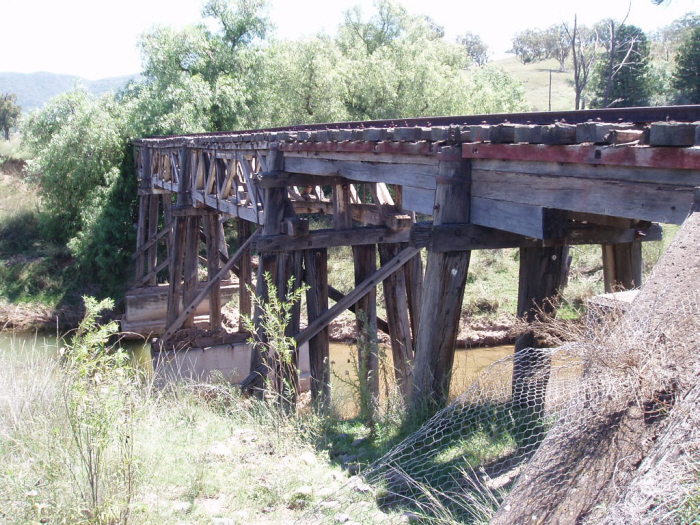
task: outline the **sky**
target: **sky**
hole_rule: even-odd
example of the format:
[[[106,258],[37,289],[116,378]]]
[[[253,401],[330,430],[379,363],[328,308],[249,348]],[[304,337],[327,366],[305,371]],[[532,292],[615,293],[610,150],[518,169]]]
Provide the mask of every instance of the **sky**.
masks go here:
[[[141,70],[141,59],[137,44],[140,35],[157,25],[180,27],[201,21],[200,13],[202,0],[0,0],[3,52],[0,56],[0,72],[30,73],[40,71],[76,75],[92,80],[137,73]],[[425,14],[444,27],[448,38],[452,39],[468,30],[478,34],[489,46],[494,60],[506,57],[514,33],[530,28],[542,28],[565,21],[571,22],[576,14],[580,23],[591,24],[605,17],[623,19],[632,3],[628,23],[637,25],[648,32],[668,24],[687,13],[699,11],[700,0],[667,0],[659,7],[650,0],[468,0],[397,0],[413,14]],[[372,11],[372,0],[270,0],[269,16],[275,27],[274,36],[279,39],[294,39],[324,31],[328,34],[334,34],[346,10],[358,4],[367,15]]]

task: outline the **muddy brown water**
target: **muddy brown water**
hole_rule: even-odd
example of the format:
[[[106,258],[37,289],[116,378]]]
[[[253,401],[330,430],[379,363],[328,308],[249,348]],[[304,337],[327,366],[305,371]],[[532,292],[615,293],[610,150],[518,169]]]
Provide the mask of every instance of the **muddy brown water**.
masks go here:
[[[340,415],[351,416],[356,412],[352,383],[356,382],[356,364],[357,346],[340,343],[331,343],[330,348],[332,371],[331,383],[336,407]],[[456,351],[451,387],[452,396],[458,395],[468,387],[488,365],[513,353],[513,345],[460,349]],[[57,353],[60,346],[55,335],[29,332],[0,332],[0,359],[30,353],[34,349],[51,354]],[[131,353],[135,362],[150,368],[151,363],[149,346],[137,341],[124,341],[120,344]],[[382,348],[384,368],[391,376],[391,348]]]

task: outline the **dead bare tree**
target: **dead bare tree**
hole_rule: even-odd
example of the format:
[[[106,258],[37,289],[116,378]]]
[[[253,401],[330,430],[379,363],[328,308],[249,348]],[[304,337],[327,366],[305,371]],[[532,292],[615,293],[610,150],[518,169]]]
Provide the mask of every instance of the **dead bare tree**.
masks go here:
[[[583,96],[584,90],[588,84],[595,64],[598,57],[598,33],[594,30],[589,29],[585,27],[579,27],[577,23],[577,17],[575,16],[572,30],[565,23],[563,27],[570,40],[573,63],[575,96],[575,109],[585,109],[585,100]]]

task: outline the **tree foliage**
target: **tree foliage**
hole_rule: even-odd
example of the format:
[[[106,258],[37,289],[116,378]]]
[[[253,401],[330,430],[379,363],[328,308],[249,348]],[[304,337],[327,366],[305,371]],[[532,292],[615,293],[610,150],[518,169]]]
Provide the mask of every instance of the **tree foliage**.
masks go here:
[[[560,65],[560,70],[564,70],[566,59],[568,58],[571,47],[571,40],[565,28],[560,25],[553,25],[544,30],[538,29],[530,29],[517,33],[512,40],[512,47],[511,52],[524,64],[535,62],[551,58],[556,59]]]
[[[598,82],[596,89],[596,97],[594,103],[599,107],[621,107],[644,106],[648,105],[652,94],[649,66],[650,60],[650,49],[649,42],[644,32],[636,26],[624,24],[619,24],[613,20],[609,20],[602,23],[602,27],[598,32],[601,37],[601,41],[606,51],[604,58],[600,62]]]
[[[17,103],[17,95],[14,93],[9,93],[0,93],[0,128],[4,134],[5,140],[10,140],[10,131],[18,125],[21,114],[21,107]]]
[[[457,38],[457,43],[464,47],[469,57],[476,65],[483,66],[489,61],[489,48],[483,41],[480,36],[469,31],[466,31],[465,33]]]
[[[366,18],[358,7],[347,12],[337,34],[289,42],[268,40],[269,23],[264,0],[207,0],[201,12],[212,24],[194,24],[181,29],[157,27],[142,35],[143,79],[132,83],[115,96],[96,98],[81,90],[59,96],[29,118],[23,130],[26,142],[34,156],[29,171],[39,183],[44,205],[43,223],[46,236],[66,242],[86,272],[109,287],[122,278],[115,269],[126,269],[133,244],[136,190],[128,143],[132,137],[255,128],[317,122],[514,111],[527,109],[522,86],[502,71],[488,66],[467,68],[471,62],[462,45],[445,41],[443,29],[427,17],[413,16],[393,1],[378,0],[373,14]]]
[[[685,41],[681,46],[676,57],[676,67],[673,76],[673,87],[678,90],[678,100],[683,103],[700,104],[700,25],[690,33]]]

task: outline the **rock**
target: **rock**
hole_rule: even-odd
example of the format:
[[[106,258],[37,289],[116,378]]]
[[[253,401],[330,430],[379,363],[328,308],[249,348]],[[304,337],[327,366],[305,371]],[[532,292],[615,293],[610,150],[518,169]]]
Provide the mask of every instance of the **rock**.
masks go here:
[[[353,441],[352,444],[353,447],[358,447],[362,445],[366,442],[367,442],[367,438],[365,437],[361,438],[358,438]]]
[[[186,513],[191,509],[192,505],[190,502],[181,501],[177,501],[173,503],[171,507],[174,512],[179,512]]]
[[[318,463],[317,458],[315,454],[313,452],[309,451],[304,451],[299,457],[299,461],[304,464],[309,465],[314,465]]]
[[[350,522],[351,518],[348,514],[340,513],[342,514],[337,514],[335,517],[335,521],[339,523],[345,523]]]
[[[353,454],[344,454],[339,457],[342,463],[350,463],[354,462],[358,460],[358,456]]]
[[[223,443],[216,441],[210,447],[207,452],[210,456],[214,457],[225,458],[229,458],[233,457],[233,453],[229,447]]]
[[[316,495],[321,498],[326,498],[337,492],[337,488],[331,487],[325,487],[316,491]]]
[[[355,475],[359,474],[360,470],[360,465],[357,463],[352,463],[347,465],[347,469],[349,474],[354,476]]]
[[[234,519],[228,518],[213,518],[212,521],[215,525],[237,525],[238,521]]]

